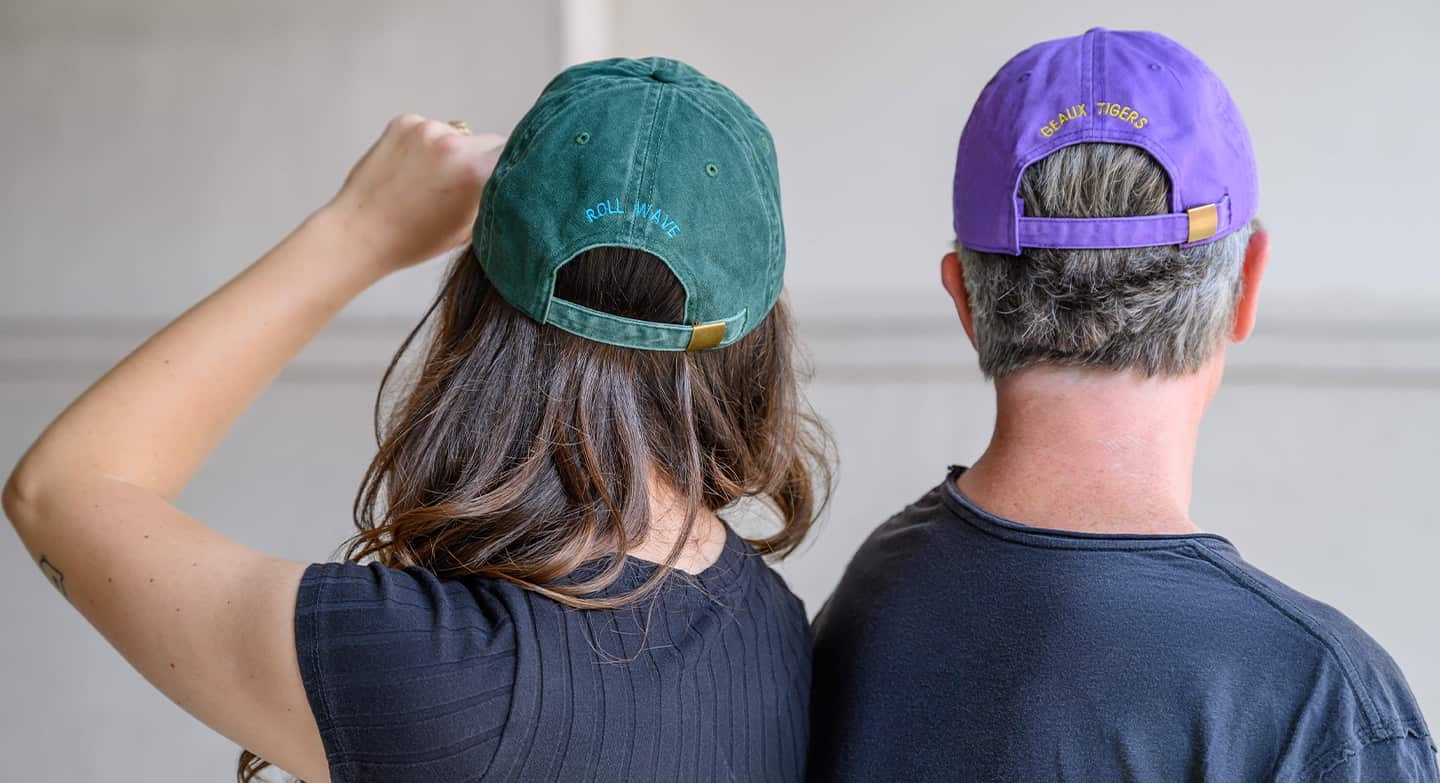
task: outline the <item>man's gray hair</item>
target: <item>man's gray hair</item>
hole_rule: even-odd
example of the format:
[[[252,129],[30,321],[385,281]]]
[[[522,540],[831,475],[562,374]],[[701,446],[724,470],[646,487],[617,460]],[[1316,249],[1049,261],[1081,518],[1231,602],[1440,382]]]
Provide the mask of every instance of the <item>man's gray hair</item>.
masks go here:
[[[1246,247],[1254,225],[1196,247],[1163,246],[1122,249],[1064,249],[1024,248],[1020,257],[960,249],[982,370],[989,377],[1002,377],[1034,365],[1045,364],[1139,372],[1146,376],[1184,374],[1198,370],[1228,338],[1233,327]],[[1114,217],[1170,213],[1168,177],[1161,166],[1139,147],[1104,143],[1087,143],[1065,147],[1030,166],[1022,177],[1021,194],[1029,217]]]

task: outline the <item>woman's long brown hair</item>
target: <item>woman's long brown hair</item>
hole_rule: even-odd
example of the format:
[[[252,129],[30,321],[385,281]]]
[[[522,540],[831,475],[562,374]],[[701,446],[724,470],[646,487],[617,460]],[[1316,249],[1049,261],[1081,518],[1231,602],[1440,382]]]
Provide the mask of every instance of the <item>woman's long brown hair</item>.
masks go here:
[[[504,302],[467,251],[452,261],[438,297],[396,352],[384,376],[374,411],[378,446],[353,505],[357,532],[344,549],[348,561],[372,560],[391,567],[421,566],[442,577],[484,576],[511,582],[571,606],[588,609],[617,607],[644,597],[668,576],[702,510],[716,512],[744,500],[768,509],[778,528],[748,541],[762,554],[784,557],[802,541],[828,495],[832,449],[829,435],[801,397],[791,322],[783,299],[747,336],[728,347],[704,352],[655,352],[609,346],[536,323]],[[621,248],[595,248],[560,267],[554,295],[597,310],[642,320],[683,323],[685,290],[664,263],[646,252]],[[597,597],[618,578],[626,555],[645,539],[650,527],[651,478],[667,484],[686,501],[686,513],[667,561],[641,586],[618,596]],[[582,564],[603,559],[609,566],[582,583],[556,583]],[[237,779],[247,783],[268,765],[248,750],[241,755]],[[423,355],[413,370],[401,372],[402,360],[423,333]],[[399,395],[388,392],[405,375]]]

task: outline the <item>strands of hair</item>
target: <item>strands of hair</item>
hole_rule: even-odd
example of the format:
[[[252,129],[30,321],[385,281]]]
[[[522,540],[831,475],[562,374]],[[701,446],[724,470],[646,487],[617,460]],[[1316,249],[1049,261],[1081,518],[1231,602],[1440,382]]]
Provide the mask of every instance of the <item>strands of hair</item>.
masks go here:
[[[443,577],[483,576],[509,581],[577,608],[600,609],[628,604],[655,590],[669,574],[701,510],[716,512],[744,500],[770,510],[778,529],[750,542],[762,554],[784,556],[800,543],[828,497],[831,438],[801,396],[790,318],[783,300],[746,337],[723,349],[693,353],[638,351],[591,342],[530,320],[504,301],[466,251],[452,262],[438,297],[396,353],[385,375],[375,409],[378,448],[354,502],[356,533],[346,547],[346,557],[396,567],[421,566]],[[683,320],[685,291],[663,261],[643,251],[607,247],[588,250],[559,269],[555,295],[578,304],[637,319],[677,323]],[[666,483],[687,503],[685,517],[667,561],[640,586],[618,595],[597,596],[618,579],[626,557],[649,533],[651,477]],[[267,763],[246,751],[236,774],[242,783],[256,779]],[[582,583],[556,583],[581,565],[599,560],[606,565]],[[421,348],[417,364],[400,371],[411,347]]]
[[[1147,376],[1193,373],[1213,355],[1233,326],[1245,249],[1254,226],[1206,244],[1188,248],[1173,246],[1109,249],[1065,249],[1025,248],[1019,257],[960,249],[972,309],[982,372],[991,377],[1002,377],[1040,363],[1138,372]],[[1027,215],[1043,217],[1115,217],[1169,213],[1170,186],[1163,168],[1142,149],[1121,144],[1088,143],[1064,147],[1029,167],[1021,181],[1021,193]]]

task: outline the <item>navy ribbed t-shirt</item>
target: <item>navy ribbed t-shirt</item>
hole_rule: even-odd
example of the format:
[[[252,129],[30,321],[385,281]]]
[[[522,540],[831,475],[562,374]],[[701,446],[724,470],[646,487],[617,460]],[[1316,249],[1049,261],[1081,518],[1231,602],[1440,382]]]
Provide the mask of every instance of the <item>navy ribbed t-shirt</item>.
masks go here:
[[[507,781],[799,781],[804,775],[810,674],[809,634],[803,605],[745,541],[731,530],[719,560],[698,575],[675,572],[655,595],[619,610],[577,610],[503,581],[477,577],[442,581],[423,569],[337,563],[312,565],[303,576],[297,601],[296,640],[301,674],[324,743],[334,783]],[[633,588],[654,572],[654,564],[630,558],[620,580],[602,595]]]
[[[1375,641],[1339,612],[1276,581],[1243,560],[1229,541],[1215,535],[1104,535],[1040,529],[995,517],[965,498],[955,486],[958,472],[876,530],[855,556],[816,623],[809,780],[819,783],[862,781],[1113,781],[1213,783],[1434,783],[1438,778],[1434,742],[1400,670]]]

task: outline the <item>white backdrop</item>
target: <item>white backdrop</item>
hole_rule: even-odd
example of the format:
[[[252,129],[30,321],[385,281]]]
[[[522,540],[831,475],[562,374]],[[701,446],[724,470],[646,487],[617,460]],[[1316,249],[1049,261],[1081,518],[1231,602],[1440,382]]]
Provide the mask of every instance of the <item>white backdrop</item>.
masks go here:
[[[1091,3],[803,2],[480,1],[191,3],[180,0],[0,0],[0,441],[0,466],[8,466],[61,406],[152,329],[234,273],[331,193],[349,164],[393,113],[414,111],[508,129],[560,65],[578,56],[659,54],[685,59],[738,90],[772,126],[779,150],[790,244],[789,285],[817,371],[810,395],[839,438],[841,486],[817,535],[783,572],[815,611],[865,533],[984,446],[993,404],[935,277],[949,238],[949,181],[956,137],[975,94],[1005,57],[1038,39],[1078,33],[1093,25],[1160,29],[1201,53],[1231,86],[1251,127],[1262,171],[1262,215],[1273,232],[1274,252],[1257,338],[1240,349],[1201,439],[1194,512],[1201,524],[1231,537],[1253,562],[1349,613],[1394,653],[1433,721],[1440,721],[1440,624],[1433,619],[1440,583],[1432,560],[1440,539],[1431,487],[1440,433],[1440,280],[1428,199],[1440,174],[1440,153],[1428,140],[1439,123],[1440,57],[1427,39],[1440,25],[1440,5],[1424,0],[1366,4],[1217,2],[1186,8],[1109,0]],[[432,291],[437,270],[423,267],[385,282],[358,301],[246,416],[180,502],[187,510],[244,542],[292,557],[324,559],[347,532],[349,501],[370,454],[369,405],[384,360]],[[47,587],[15,543],[0,546],[0,781],[183,781],[225,778],[235,750],[152,691]]]

